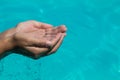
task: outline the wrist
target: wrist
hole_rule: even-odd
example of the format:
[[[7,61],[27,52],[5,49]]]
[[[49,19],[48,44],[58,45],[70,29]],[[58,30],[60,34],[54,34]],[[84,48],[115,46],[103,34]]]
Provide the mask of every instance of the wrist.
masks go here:
[[[0,34],[0,54],[13,49],[15,46],[14,40],[13,37],[16,31],[15,28],[13,28],[11,29],[6,31]]]

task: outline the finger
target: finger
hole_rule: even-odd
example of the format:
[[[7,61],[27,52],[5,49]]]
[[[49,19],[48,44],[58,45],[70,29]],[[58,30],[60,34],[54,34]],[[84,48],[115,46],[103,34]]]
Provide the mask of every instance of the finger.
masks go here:
[[[68,30],[67,29],[65,25],[61,25],[56,28],[56,30],[59,32],[64,33]]]
[[[46,29],[45,31],[46,35],[53,35],[59,33],[65,33],[67,31],[67,27],[66,29],[65,25],[61,25],[61,26],[53,28]]]
[[[49,40],[48,41],[47,37],[43,38],[37,38],[31,39],[33,44],[32,46],[41,47],[52,48],[57,42],[57,40],[58,42],[61,37],[61,33],[60,33],[58,34],[57,34],[53,36],[50,36],[53,38]],[[38,37],[37,35],[36,37]]]
[[[53,48],[47,55],[52,54],[50,53],[55,53],[62,43],[65,36],[65,34],[63,34],[61,38],[58,42]]]
[[[46,53],[50,50],[48,48],[44,48],[34,47],[26,47],[26,51],[27,50],[30,52],[31,52],[32,55],[28,57],[31,57],[35,59],[39,59],[37,58],[42,57],[48,55]],[[29,54],[30,54],[31,53],[29,53]]]
[[[65,33],[67,31],[67,27],[66,29],[65,25],[62,25],[51,29],[52,34],[53,33]],[[49,32],[50,30],[48,29],[47,31]]]
[[[45,29],[52,28],[52,25],[50,24],[45,23],[36,21],[34,20],[28,20],[30,21],[21,22],[24,23],[28,23],[32,25],[37,28],[41,29]]]
[[[38,26],[35,26],[41,29],[46,29],[53,28],[53,25],[45,23],[39,22],[38,21]]]
[[[28,23],[36,27],[37,28],[41,29],[45,29],[52,28],[52,25],[50,24],[45,23],[36,21],[37,20],[28,20],[30,21],[25,21],[25,23]],[[23,21],[23,23],[24,23],[24,22]]]
[[[53,48],[58,42],[61,38],[62,37],[62,33],[58,33],[57,35],[53,37],[54,39],[51,39],[51,48]],[[56,38],[54,38],[54,37],[55,37]]]

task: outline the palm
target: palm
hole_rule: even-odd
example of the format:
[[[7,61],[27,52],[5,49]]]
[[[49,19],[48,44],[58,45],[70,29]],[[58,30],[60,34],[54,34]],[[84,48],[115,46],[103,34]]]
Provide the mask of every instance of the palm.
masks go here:
[[[51,28],[51,25],[38,22],[32,21],[28,21],[26,22],[20,23],[17,27],[17,31],[24,32],[30,32],[35,31],[40,29],[44,29],[42,28],[46,29]]]
[[[16,28],[17,32],[20,33],[27,33],[32,32],[32,35],[35,35],[33,33],[37,31],[44,30],[46,29],[46,31],[54,33],[54,35],[58,35],[57,34],[62,32],[64,34],[66,32],[65,28],[61,27],[57,28],[59,29],[54,29],[53,28],[52,25],[47,24],[34,21],[26,21],[28,22],[23,22],[19,24],[18,25]],[[52,50],[48,48],[39,47],[33,46],[25,46],[24,49],[26,49],[21,51],[23,51],[22,53],[25,54],[26,53],[28,56],[29,56],[31,52],[31,56],[33,56],[32,53],[35,54],[33,58],[41,56],[45,56],[43,55],[55,52],[60,45],[63,39],[64,35],[63,35],[59,41],[56,45],[55,47],[54,45]],[[50,39],[51,38],[52,40],[52,37],[46,39]],[[51,33],[47,35],[52,35]],[[52,30],[53,29],[54,30],[53,31]],[[24,52],[25,51],[26,52],[24,53]],[[29,36],[30,38],[30,35]]]

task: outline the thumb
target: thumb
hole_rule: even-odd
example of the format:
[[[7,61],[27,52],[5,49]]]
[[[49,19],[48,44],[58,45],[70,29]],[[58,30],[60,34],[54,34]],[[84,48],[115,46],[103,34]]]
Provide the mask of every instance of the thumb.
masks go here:
[[[31,57],[35,59],[39,59],[38,58],[48,55],[46,53],[50,50],[48,48],[44,48],[34,47],[26,47],[26,51],[27,50],[31,53],[28,53],[32,56],[27,55],[30,57]]]

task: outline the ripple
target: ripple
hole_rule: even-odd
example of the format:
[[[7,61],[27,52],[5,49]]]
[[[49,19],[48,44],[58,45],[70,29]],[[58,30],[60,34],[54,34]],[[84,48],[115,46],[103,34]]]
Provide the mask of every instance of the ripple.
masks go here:
[[[113,4],[117,2],[116,0],[108,0],[110,1],[106,0],[84,0],[84,4],[89,7],[98,9],[103,8],[109,7],[113,5]]]

